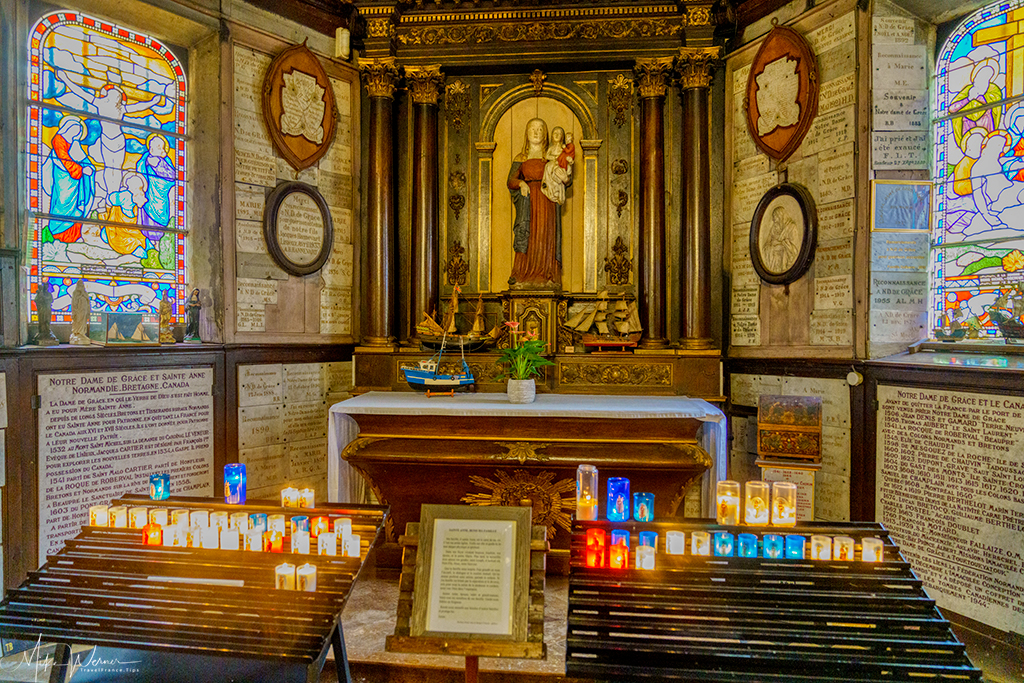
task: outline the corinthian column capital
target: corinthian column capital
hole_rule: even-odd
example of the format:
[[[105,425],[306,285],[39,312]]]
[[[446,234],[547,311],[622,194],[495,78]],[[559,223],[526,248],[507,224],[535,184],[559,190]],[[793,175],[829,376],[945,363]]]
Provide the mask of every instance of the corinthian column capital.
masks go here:
[[[721,47],[692,48],[682,47],[676,61],[676,69],[680,77],[680,84],[683,90],[693,88],[706,88],[710,87],[713,71],[720,61]]]
[[[641,98],[651,98],[664,97],[673,71],[673,57],[668,57],[645,60],[638,60],[634,69]]]
[[[419,104],[438,105],[439,91],[443,86],[445,78],[439,64],[420,67],[405,67],[404,71],[408,87],[414,103]]]
[[[360,76],[370,98],[378,97],[392,99],[401,75],[401,70],[396,64],[394,58],[374,58],[372,59],[361,59],[359,63]]]

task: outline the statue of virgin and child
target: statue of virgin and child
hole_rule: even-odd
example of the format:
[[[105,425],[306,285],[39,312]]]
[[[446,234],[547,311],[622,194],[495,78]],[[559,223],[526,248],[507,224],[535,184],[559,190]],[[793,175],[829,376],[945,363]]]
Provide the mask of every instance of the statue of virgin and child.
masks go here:
[[[522,152],[515,156],[508,177],[507,184],[515,211],[513,226],[513,241],[514,259],[509,284],[557,290],[561,288],[562,207],[566,200],[566,190],[571,186],[575,156],[575,148],[571,131],[567,133],[562,127],[554,127],[549,134],[546,122],[539,118],[533,118],[526,125],[525,140]]]

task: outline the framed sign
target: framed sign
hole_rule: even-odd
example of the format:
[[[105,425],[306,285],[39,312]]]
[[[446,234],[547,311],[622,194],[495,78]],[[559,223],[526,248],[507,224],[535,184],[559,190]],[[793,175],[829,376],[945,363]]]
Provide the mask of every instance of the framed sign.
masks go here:
[[[751,66],[747,84],[746,97],[747,124],[749,132],[758,148],[771,158],[780,162],[786,159],[799,147],[817,112],[819,88],[817,60],[810,46],[801,34],[788,27],[776,25],[763,41]]]
[[[418,588],[414,594],[410,631],[411,636],[491,640],[527,641],[530,568],[531,508],[422,505],[415,582]]]
[[[278,266],[292,275],[303,276],[320,270],[329,258],[333,243],[333,225],[329,209],[324,199],[315,187],[299,182],[293,181],[284,183],[275,188],[268,198],[264,212],[263,229],[269,254]]]
[[[328,77],[319,60],[303,43],[287,48],[272,61],[264,78],[261,101],[263,116],[275,149],[291,166],[300,171],[313,165],[325,154],[333,141],[336,127],[334,92]]]
[[[817,215],[813,199],[807,189],[797,184],[785,183],[768,190],[760,200],[754,214],[751,226],[749,248],[754,269],[762,280],[771,284],[786,285],[800,278],[807,270],[814,257],[817,235]]]
[[[895,231],[930,232],[930,216],[932,183],[928,181],[871,180],[872,225],[871,231]]]

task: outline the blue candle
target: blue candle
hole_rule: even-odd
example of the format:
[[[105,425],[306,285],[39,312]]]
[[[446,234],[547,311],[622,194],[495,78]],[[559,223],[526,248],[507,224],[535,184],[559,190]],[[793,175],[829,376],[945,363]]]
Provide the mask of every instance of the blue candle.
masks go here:
[[[249,516],[249,529],[260,529],[262,533],[268,530],[268,521],[267,514],[263,513],[251,513]]]
[[[657,542],[658,536],[657,532],[647,531],[639,532],[639,546],[648,546],[657,549]]]
[[[239,463],[226,464],[224,470],[224,481],[225,503],[230,504],[236,504],[240,505],[246,503],[246,465]]]
[[[784,551],[784,536],[773,534],[764,535],[763,546],[763,554],[765,558],[778,559],[783,557]]]
[[[622,544],[629,548],[630,542],[630,532],[627,530],[612,530],[611,535],[611,544],[613,545]]]
[[[654,522],[653,510],[654,502],[654,493],[637,492],[633,494],[633,517],[635,521],[642,522]]]
[[[722,531],[714,533],[714,552],[715,556],[731,557],[734,553],[734,537],[731,533]]]
[[[738,554],[740,557],[755,558],[757,557],[758,540],[756,535],[748,533],[741,533],[738,537]]]
[[[800,535],[787,535],[785,538],[785,554],[787,559],[805,559],[805,537]]]
[[[169,498],[170,488],[169,473],[159,473],[150,475],[150,495],[152,500],[163,500]]]
[[[293,534],[296,530],[300,530],[308,532],[310,531],[310,524],[308,516],[294,516],[289,519],[291,526],[291,531]]]
[[[607,517],[609,521],[618,522],[628,521],[630,518],[630,483],[628,478],[615,477],[607,479]]]

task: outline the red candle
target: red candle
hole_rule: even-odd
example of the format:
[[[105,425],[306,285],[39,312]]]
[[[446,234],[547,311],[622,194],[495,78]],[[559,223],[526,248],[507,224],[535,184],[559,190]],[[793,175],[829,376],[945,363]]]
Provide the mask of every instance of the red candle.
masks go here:
[[[313,538],[317,538],[321,533],[330,532],[330,527],[329,518],[320,516],[310,519],[310,536]]]
[[[163,535],[163,531],[161,525],[153,523],[148,523],[142,528],[143,542],[144,545],[162,545]]]
[[[628,546],[621,544],[611,545],[609,552],[609,566],[613,569],[624,569],[628,568],[629,550]]]
[[[587,530],[586,543],[585,566],[591,568],[603,568],[605,565],[605,557],[606,535],[603,529],[592,528]]]
[[[283,553],[283,535],[280,531],[274,531],[267,531],[263,533],[263,551],[266,552]]]

